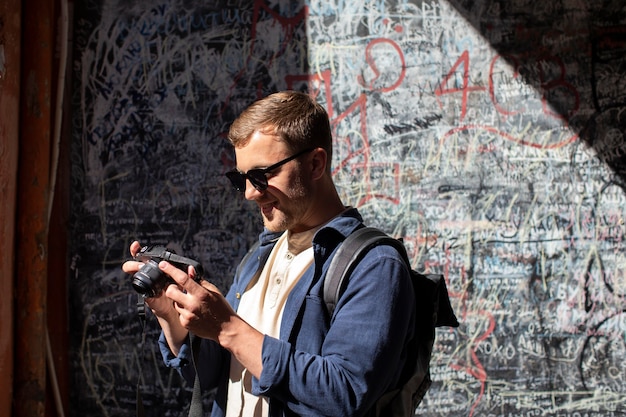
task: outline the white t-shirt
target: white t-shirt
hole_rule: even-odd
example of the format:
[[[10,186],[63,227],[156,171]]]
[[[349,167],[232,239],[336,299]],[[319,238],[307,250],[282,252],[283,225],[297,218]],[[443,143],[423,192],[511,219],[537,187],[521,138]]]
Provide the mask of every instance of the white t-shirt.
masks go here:
[[[257,281],[250,283],[241,298],[237,314],[253,327],[262,333],[278,339],[284,308],[289,294],[304,273],[313,262],[312,238],[318,228],[297,234],[286,232],[280,237],[272,251]],[[251,394],[251,374],[232,356],[231,358],[226,417],[268,417],[269,403],[266,397],[259,397]]]

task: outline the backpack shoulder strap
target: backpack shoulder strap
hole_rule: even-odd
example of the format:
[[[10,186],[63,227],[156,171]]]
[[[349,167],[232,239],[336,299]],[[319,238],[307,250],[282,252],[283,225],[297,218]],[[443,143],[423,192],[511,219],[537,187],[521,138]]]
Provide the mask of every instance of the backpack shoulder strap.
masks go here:
[[[340,296],[345,286],[345,278],[349,276],[360,259],[371,247],[381,244],[386,244],[395,247],[401,255],[410,271],[416,302],[416,309],[415,334],[410,343],[409,351],[414,353],[407,361],[403,370],[401,386],[386,393],[377,401],[371,416],[412,415],[431,385],[429,366],[435,335],[435,327],[443,326],[458,327],[458,322],[451,306],[444,278],[439,274],[422,274],[412,269],[406,250],[402,241],[394,238],[375,228],[365,227],[355,231],[344,240],[337,250],[329,266],[324,283],[324,300],[331,318]]]
[[[384,243],[395,247],[401,254],[410,270],[410,265],[406,251],[401,241],[393,238],[375,227],[364,227],[354,231],[341,243],[330,264],[324,282],[324,300],[330,317],[332,315],[338,300],[345,286],[344,282],[362,257],[370,248],[378,244]]]

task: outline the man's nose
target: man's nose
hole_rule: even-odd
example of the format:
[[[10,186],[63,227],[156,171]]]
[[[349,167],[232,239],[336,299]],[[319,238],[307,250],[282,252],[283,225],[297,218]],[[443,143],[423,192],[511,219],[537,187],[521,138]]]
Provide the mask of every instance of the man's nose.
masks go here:
[[[250,181],[250,180],[246,178],[244,195],[247,200],[253,200],[257,199],[260,195],[262,195],[264,191],[260,191],[256,189]]]

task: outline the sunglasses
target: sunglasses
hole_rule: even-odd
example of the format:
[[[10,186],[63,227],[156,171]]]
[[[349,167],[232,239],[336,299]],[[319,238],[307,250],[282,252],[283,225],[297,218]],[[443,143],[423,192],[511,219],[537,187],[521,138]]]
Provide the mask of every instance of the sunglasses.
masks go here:
[[[314,148],[310,148],[299,152],[272,165],[266,168],[258,169],[252,169],[245,173],[235,170],[225,173],[226,177],[230,180],[236,190],[240,192],[245,192],[246,186],[246,179],[249,180],[253,187],[259,191],[265,191],[268,187],[268,183],[267,174],[290,161],[298,157],[314,150]]]

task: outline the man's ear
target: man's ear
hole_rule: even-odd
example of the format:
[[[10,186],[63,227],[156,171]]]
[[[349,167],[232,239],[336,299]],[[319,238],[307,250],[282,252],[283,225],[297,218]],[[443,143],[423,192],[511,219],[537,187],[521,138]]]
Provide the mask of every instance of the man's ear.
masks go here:
[[[326,151],[322,148],[316,148],[312,153],[311,160],[311,164],[312,170],[311,174],[313,179],[319,179],[325,174],[327,165],[328,163],[328,159]]]

